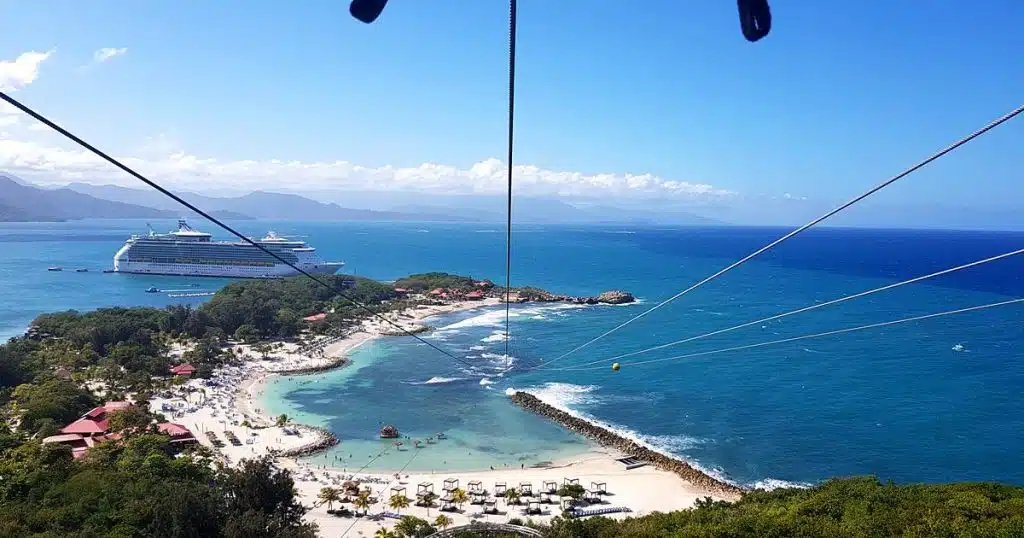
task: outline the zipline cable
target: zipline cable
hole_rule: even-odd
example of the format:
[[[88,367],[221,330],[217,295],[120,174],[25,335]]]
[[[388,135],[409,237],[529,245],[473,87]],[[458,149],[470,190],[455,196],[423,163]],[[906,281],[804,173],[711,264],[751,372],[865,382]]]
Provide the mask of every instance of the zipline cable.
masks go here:
[[[1024,302],[1024,297],[1008,300],[924,315],[842,329],[752,344],[694,353],[658,359],[654,359],[631,363],[621,363],[622,367],[648,364],[716,354],[720,353],[743,350],[797,341],[853,332],[934,318],[976,311]],[[605,369],[604,366],[595,367],[565,368],[558,371],[579,371]]]
[[[234,235],[250,245],[255,247],[298,272],[330,290],[338,296],[382,321],[448,357],[470,367],[470,363],[411,332],[348,295],[338,288],[302,269],[202,210],[149,179],[50,120],[26,105],[11,97],[6,92],[0,91],[0,98],[92,153],[189,209]]]
[[[1024,248],[938,271],[906,280],[845,296],[825,302],[811,305],[752,321],[675,341],[604,359],[572,365],[576,368],[596,364],[615,361],[619,359],[638,355],[726,333],[751,326],[780,319],[793,315],[833,305],[937,277],[1022,254],[1024,254]],[[546,369],[545,364],[532,369],[539,370]]]
[[[750,254],[637,315],[609,330],[560,355],[547,364],[552,364],[610,335],[683,296],[795,236],[829,218],[899,180],[911,174],[1024,112],[1024,104],[965,137],[926,158],[918,163],[868,190],[852,199],[764,246]]]
[[[512,251],[512,223],[513,167],[513,149],[515,90],[516,49],[517,35],[517,0],[509,0],[509,59],[507,141],[507,210],[506,253],[505,312],[505,366],[507,371],[510,364],[509,344],[510,336],[510,295],[511,291],[510,282]]]

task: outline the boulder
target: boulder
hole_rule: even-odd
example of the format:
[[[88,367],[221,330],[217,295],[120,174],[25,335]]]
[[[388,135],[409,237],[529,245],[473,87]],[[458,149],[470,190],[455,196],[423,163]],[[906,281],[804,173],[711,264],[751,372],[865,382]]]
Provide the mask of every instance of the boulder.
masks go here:
[[[631,293],[617,290],[607,291],[600,294],[597,298],[597,303],[612,304],[623,304],[635,302],[635,298]]]

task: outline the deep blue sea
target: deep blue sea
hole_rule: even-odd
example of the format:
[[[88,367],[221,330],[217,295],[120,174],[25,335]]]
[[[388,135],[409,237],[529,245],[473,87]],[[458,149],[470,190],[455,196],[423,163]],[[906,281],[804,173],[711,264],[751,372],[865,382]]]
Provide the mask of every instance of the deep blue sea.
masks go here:
[[[633,366],[631,362],[702,352],[987,303],[1024,296],[1024,259],[1011,259],[819,310],[626,359],[617,374],[603,363],[590,370],[558,370],[726,327],[1023,247],[1024,233],[823,229],[810,231],[546,369],[530,370],[672,295],[787,231],[769,228],[612,228],[520,227],[514,233],[512,285],[535,285],[560,293],[588,295],[611,289],[629,290],[642,300],[633,306],[520,306],[513,309],[511,351],[516,370],[501,376],[503,311],[481,310],[435,318],[427,338],[464,358],[472,367],[458,364],[410,338],[386,338],[357,350],[353,367],[321,375],[284,378],[266,389],[265,407],[332,428],[343,442],[319,461],[359,468],[388,445],[374,438],[380,422],[393,423],[413,439],[444,430],[450,438],[420,451],[391,451],[370,468],[481,468],[542,462],[587,449],[585,443],[554,425],[515,408],[504,394],[509,387],[534,391],[548,401],[596,419],[741,484],[807,483],[838,475],[869,474],[899,481],[995,480],[1024,484],[1024,368],[1019,361],[1024,338],[1024,307],[1018,305],[811,340]],[[183,300],[143,292],[148,287],[190,291],[215,290],[223,280],[100,274],[127,235],[145,230],[143,221],[87,221],[50,224],[0,224],[3,260],[0,264],[0,333],[16,335],[41,311],[111,305],[160,305]],[[484,226],[425,223],[360,223],[240,222],[244,232],[259,236],[269,229],[309,240],[325,258],[346,261],[349,273],[390,280],[412,272],[445,271],[504,280],[504,230]],[[65,272],[46,272],[49,265],[63,265]],[[153,222],[155,229],[171,228],[172,222]]]

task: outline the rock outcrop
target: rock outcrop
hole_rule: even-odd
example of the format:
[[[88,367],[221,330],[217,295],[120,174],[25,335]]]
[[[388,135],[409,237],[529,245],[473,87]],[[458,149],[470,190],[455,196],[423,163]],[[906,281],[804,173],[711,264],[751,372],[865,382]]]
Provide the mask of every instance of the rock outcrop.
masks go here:
[[[635,298],[631,293],[617,290],[604,292],[597,296],[580,296],[556,295],[539,289],[525,288],[514,292],[510,298],[510,302],[517,303],[528,303],[532,302],[551,303],[557,302],[564,303],[593,305],[598,304],[623,304],[635,302]],[[497,297],[503,301],[504,297],[498,293]]]
[[[623,304],[635,302],[635,297],[628,292],[616,290],[611,291],[607,291],[600,294],[597,298],[597,303],[612,304]]]
[[[339,442],[336,436],[324,428],[302,425],[295,425],[294,428],[307,435],[311,435],[314,438],[309,442],[297,447],[285,450],[278,450],[271,453],[278,457],[296,457],[309,455],[338,444]]]
[[[570,430],[595,441],[603,446],[612,448],[663,470],[673,472],[692,484],[709,490],[732,495],[742,493],[742,488],[714,478],[694,468],[685,461],[670,457],[650,449],[585,420],[573,416],[549,405],[529,393],[519,391],[515,393],[511,398],[514,403],[525,409],[555,421]]]

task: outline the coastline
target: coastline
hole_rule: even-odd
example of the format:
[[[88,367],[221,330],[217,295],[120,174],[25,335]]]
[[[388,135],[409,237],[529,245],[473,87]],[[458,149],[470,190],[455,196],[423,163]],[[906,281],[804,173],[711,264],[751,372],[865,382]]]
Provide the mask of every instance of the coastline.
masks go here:
[[[711,476],[695,468],[683,459],[666,455],[615,433],[589,420],[575,416],[544,402],[534,395],[523,391],[517,391],[510,397],[513,403],[524,409],[549,419],[576,433],[589,439],[604,447],[618,451],[641,462],[651,464],[658,468],[678,475],[689,483],[711,490],[716,490],[724,494],[738,494],[745,491],[739,487]]]
[[[322,534],[331,535],[351,529],[371,534],[382,526],[389,526],[388,518],[362,518],[355,521],[326,513],[326,508],[316,503],[322,487],[339,487],[347,480],[362,481],[380,494],[370,513],[390,512],[386,505],[390,495],[406,487],[405,496],[414,497],[418,485],[428,483],[440,494],[443,479],[458,479],[465,489],[470,481],[479,481],[487,491],[502,483],[517,488],[526,483],[539,490],[542,483],[563,483],[574,478],[586,488],[603,482],[614,495],[593,506],[622,510],[607,516],[617,518],[689,508],[699,499],[736,500],[741,490],[688,476],[656,464],[631,469],[617,460],[630,454],[619,446],[603,446],[590,438],[588,451],[538,466],[464,471],[435,470],[430,472],[394,470],[355,471],[300,461],[298,457],[315,453],[340,442],[328,430],[312,425],[288,423],[282,428],[259,403],[265,386],[282,376],[305,374],[346,367],[353,363],[346,355],[363,345],[387,334],[388,324],[368,319],[354,332],[323,346],[316,357],[305,355],[296,343],[286,343],[271,361],[259,359],[249,346],[241,344],[234,346],[245,360],[243,364],[219,370],[210,384],[200,380],[188,381],[200,392],[213,389],[213,402],[182,407],[177,401],[175,418],[194,430],[201,443],[213,447],[213,439],[200,433],[234,432],[245,444],[215,448],[228,464],[265,454],[274,456],[279,466],[292,470],[300,499],[311,508],[306,519],[319,524]],[[390,315],[395,322],[421,331],[427,319],[439,315],[496,306],[501,303],[493,298],[482,301],[464,301],[442,305],[413,308]],[[472,507],[449,514],[459,524],[467,524],[481,516]],[[542,522],[562,513],[557,505],[544,507],[542,514],[529,516]],[[503,501],[501,514],[512,517],[525,517],[524,506],[507,506]],[[432,520],[424,507],[411,506],[402,513]],[[153,399],[154,411],[160,412],[167,400]]]

